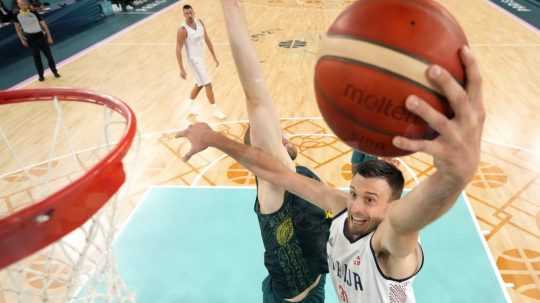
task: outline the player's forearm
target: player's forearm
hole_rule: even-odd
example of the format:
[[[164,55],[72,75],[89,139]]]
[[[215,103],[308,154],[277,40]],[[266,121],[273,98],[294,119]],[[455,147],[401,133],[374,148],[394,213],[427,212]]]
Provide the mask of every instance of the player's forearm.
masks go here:
[[[217,60],[217,57],[216,57],[213,45],[210,39],[208,38],[206,38],[206,42],[209,50],[214,59]]]
[[[26,37],[23,34],[21,29],[19,25],[17,24],[15,27],[17,36],[18,36],[21,42],[21,43],[26,41]]]
[[[441,216],[453,206],[457,198],[466,185],[467,180],[459,180],[446,176],[441,172],[437,172],[425,180],[404,197],[394,203],[389,210],[388,217],[393,229],[398,233],[404,234],[418,231]]]
[[[178,64],[179,67],[182,72],[184,70],[182,54],[181,49],[182,48],[178,49],[177,47],[176,52],[176,56]]]
[[[27,40],[26,38],[22,33],[18,32],[17,31],[17,35],[19,39],[21,42],[22,43],[26,42]]]
[[[209,146],[219,149],[233,158],[257,176],[277,185],[283,186],[283,179],[279,176],[290,171],[286,166],[269,154],[258,148],[251,146],[245,145],[230,139],[219,133],[213,132],[206,137]]]
[[[52,38],[51,34],[50,33],[49,29],[46,23],[42,21],[41,24],[44,31],[48,38]]]
[[[269,154],[258,148],[242,144],[213,131],[211,135],[206,136],[208,145],[224,152],[236,160],[242,165],[258,177],[283,188],[288,191],[321,208],[336,213],[340,211],[346,207],[346,195],[338,190],[333,189],[320,182],[295,173],[277,159]]]
[[[249,102],[255,102],[269,95],[262,79],[262,72],[253,43],[251,42],[244,15],[242,9],[239,5],[238,0],[222,0],[224,14],[230,45],[237,69],[244,91]]]

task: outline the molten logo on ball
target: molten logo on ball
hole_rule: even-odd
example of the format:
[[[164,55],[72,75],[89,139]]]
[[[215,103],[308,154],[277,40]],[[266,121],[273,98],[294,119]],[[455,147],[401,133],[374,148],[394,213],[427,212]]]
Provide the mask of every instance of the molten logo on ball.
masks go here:
[[[319,56],[315,69],[315,93],[320,111],[327,124],[340,139],[352,147],[373,155],[390,157],[410,154],[410,152],[399,149],[392,144],[393,137],[402,136],[414,139],[432,139],[437,135],[423,120],[406,109],[405,102],[410,95],[415,95],[425,101],[435,110],[451,118],[452,114],[451,109],[440,88],[432,84],[426,77],[426,71],[430,65],[436,64],[446,69],[461,85],[465,85],[465,74],[459,54],[460,49],[468,43],[463,31],[457,22],[444,7],[432,0],[364,0],[355,2],[340,14],[320,41]]]
[[[352,101],[363,109],[378,114],[400,121],[404,121],[408,123],[417,124],[423,123],[423,120],[410,112],[402,105],[397,104],[392,100],[384,96],[379,96],[365,92],[359,88],[355,88],[352,84],[347,84],[343,96]]]

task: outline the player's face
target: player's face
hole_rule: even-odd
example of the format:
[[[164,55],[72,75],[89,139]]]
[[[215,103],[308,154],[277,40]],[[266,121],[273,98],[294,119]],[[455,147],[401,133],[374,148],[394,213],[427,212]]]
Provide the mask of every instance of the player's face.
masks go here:
[[[193,9],[189,8],[190,9],[184,9],[183,12],[184,16],[186,20],[191,22],[192,21],[194,17],[194,13]]]
[[[358,174],[356,174],[351,182],[349,197],[347,204],[348,213],[347,224],[348,233],[354,238],[359,237],[374,231],[384,218],[392,195],[392,191],[389,185],[385,179],[376,177],[366,178]]]

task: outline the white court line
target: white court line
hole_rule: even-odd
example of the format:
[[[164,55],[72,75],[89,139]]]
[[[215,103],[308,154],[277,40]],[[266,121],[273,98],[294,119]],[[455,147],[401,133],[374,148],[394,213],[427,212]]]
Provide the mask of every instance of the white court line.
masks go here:
[[[489,143],[495,145],[501,146],[509,148],[514,149],[535,155],[539,155],[540,153],[540,151],[537,151],[519,146],[511,144],[502,143],[498,142],[488,139],[482,139],[483,142]]]
[[[73,153],[68,153],[63,155],[59,156],[46,160],[33,164],[28,165],[22,168],[6,173],[0,175],[0,179],[1,179],[10,175],[18,173],[25,170],[28,170],[34,167],[46,164],[50,162],[61,160],[61,159],[73,156]],[[74,152],[76,154],[80,154],[90,152],[98,149],[107,148],[115,145],[119,142],[115,142],[111,144],[104,144],[92,147],[87,148]]]
[[[144,139],[170,134],[171,134],[182,130],[186,128],[174,128],[176,129],[171,129],[153,132],[146,133],[140,136]],[[249,119],[244,119],[242,120],[224,121],[222,122],[208,123],[210,127],[215,127],[223,125],[227,125],[245,123],[249,123]],[[322,120],[322,117],[296,117],[280,118],[280,121],[286,121],[309,120]],[[193,123],[188,123],[189,126]]]
[[[36,163],[28,165],[23,168],[19,169],[6,173],[0,175],[0,179],[5,177],[19,172],[25,170],[32,168],[36,166],[42,165],[52,161],[57,161],[62,159],[68,157],[72,156],[72,152],[68,154],[61,155],[51,159],[46,160]],[[150,139],[154,137],[158,137],[169,134],[177,132],[184,129],[171,129],[164,131],[152,132],[140,135],[141,140],[144,139]],[[93,151],[99,149],[106,148],[119,142],[113,142],[110,144],[104,144],[91,147],[80,150],[75,152],[77,154],[85,153]],[[292,117],[288,118],[281,118],[280,120],[290,121],[297,120],[318,120],[323,119],[320,117]],[[248,120],[238,120],[234,121],[217,122],[209,125],[214,126],[225,125],[243,123],[248,123]]]
[[[539,34],[540,36],[540,30],[513,14],[499,6],[489,0],[486,0],[487,3],[492,6],[501,11],[508,16],[512,18],[516,21],[529,29],[537,34]]]
[[[123,232],[124,232],[125,228],[132,219],[134,215],[139,209],[142,204],[147,198],[150,193],[154,187],[155,186],[149,186],[149,187],[143,194],[142,198],[136,203],[134,208],[123,223],[113,228],[116,228],[116,232],[114,238],[112,242],[112,246],[114,246],[116,241]],[[115,207],[119,207],[118,205]],[[119,201],[114,201],[117,202]]]
[[[483,142],[486,142],[491,144],[518,150],[535,155],[539,155],[540,151],[536,151],[515,145],[497,142],[487,139],[482,139]],[[23,169],[27,169],[47,163],[51,161],[55,161],[73,155],[71,154],[67,154],[58,156],[50,160],[46,160],[35,164],[31,164],[23,168],[0,175],[0,179],[9,175],[22,171]],[[144,139],[146,140],[155,137],[160,137],[164,135],[168,135],[182,130],[186,128],[180,128],[176,129],[171,129],[163,131],[151,132],[140,135],[141,140]],[[322,120],[322,117],[290,117],[286,118],[280,118],[280,121],[311,120]],[[246,119],[244,120],[239,120],[211,123],[210,126],[215,127],[215,126],[245,123],[250,121]],[[285,134],[289,137],[302,136],[307,136],[336,137],[334,134],[299,134]],[[101,148],[109,147],[106,144],[87,148],[76,152],[77,153],[89,152]],[[398,161],[404,163],[399,157]],[[535,169],[531,168],[532,170],[536,171]],[[412,174],[411,171],[408,172]]]
[[[191,186],[196,186],[202,178],[206,173],[211,168],[219,162],[224,159],[228,157],[228,155],[226,154],[224,154],[214,160],[210,163],[202,170],[200,172],[196,177],[192,183]]]
[[[154,189],[255,189],[255,186],[206,186],[208,185],[201,186],[179,185],[150,185],[147,189],[143,194],[142,198],[136,203],[134,209],[130,213],[127,218],[122,224],[117,227],[117,232],[115,233],[115,237],[113,241],[113,247],[116,241],[124,231],[128,225],[131,221],[136,212],[138,212],[141,206],[146,200],[150,194]]]
[[[175,46],[176,44],[177,43],[158,42],[153,43],[151,42],[145,43],[127,42],[129,43],[119,42],[112,42],[108,45],[119,46]]]
[[[244,185],[234,186],[221,185],[219,186],[199,185],[195,186],[185,185],[151,185],[153,186],[149,186],[148,192],[154,189],[228,189],[256,189],[256,185],[248,186]],[[347,187],[336,187],[337,189],[345,191],[349,190],[349,188]]]
[[[121,46],[176,46],[176,43],[172,42],[147,42],[143,43],[131,42],[123,43],[125,42],[112,42],[108,45]],[[214,46],[229,46],[229,43],[224,42],[221,42],[217,43],[213,43]]]
[[[304,5],[306,3],[299,3],[299,1],[296,1],[298,6],[276,5],[259,4],[255,3],[243,3],[241,4],[245,9],[247,5],[251,6],[267,8],[284,10],[282,9],[299,10],[305,11],[306,10],[310,10],[325,11],[323,10],[333,11],[337,10],[340,11],[349,5],[343,5],[340,7],[325,7],[305,6],[301,6],[299,5]]]
[[[154,137],[160,137],[164,135],[169,135],[185,129],[186,128],[174,128],[176,129],[171,129],[162,131],[158,131],[154,132],[146,133],[141,137],[144,139],[148,139]],[[223,125],[224,125],[246,123],[250,122],[248,121],[250,120],[235,120],[233,121],[229,121],[213,123],[208,124],[212,127]],[[188,122],[188,126],[192,124],[193,123]]]
[[[512,302],[508,293],[506,284],[503,280],[500,272],[497,267],[492,254],[484,237],[482,231],[478,222],[474,214],[472,207],[468,198],[465,192],[462,192],[463,197],[469,213],[470,214],[480,240],[485,251],[489,261],[495,273],[496,278],[499,284],[504,296],[506,302],[510,303]]]
[[[148,190],[157,189],[183,189],[187,188],[206,189],[254,189],[257,187],[255,186],[247,186],[243,185],[239,186],[230,186],[222,185],[218,186],[202,185],[193,186],[189,185],[151,185]]]
[[[152,15],[136,22],[132,24],[118,32],[84,49],[61,61],[57,64],[57,68],[61,68],[61,67],[70,63],[82,57],[97,48],[110,41],[131,30],[135,27],[141,25],[158,16],[172,9],[181,4],[185,0],[180,0],[176,3],[170,4],[170,5],[156,12]],[[38,76],[35,75],[30,77],[7,89],[8,90],[18,89],[27,85],[36,80]],[[50,68],[46,69],[46,74],[50,74]]]

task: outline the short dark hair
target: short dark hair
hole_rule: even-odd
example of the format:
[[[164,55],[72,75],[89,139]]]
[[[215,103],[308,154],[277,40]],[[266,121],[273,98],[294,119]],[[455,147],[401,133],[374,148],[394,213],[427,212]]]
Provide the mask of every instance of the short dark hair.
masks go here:
[[[192,9],[192,6],[188,4],[186,4],[183,6],[183,10]]]
[[[366,178],[381,178],[386,180],[390,187],[392,191],[392,199],[396,200],[400,198],[403,190],[404,184],[404,178],[402,172],[394,165],[382,160],[376,159],[364,162],[359,165],[356,173]]]

